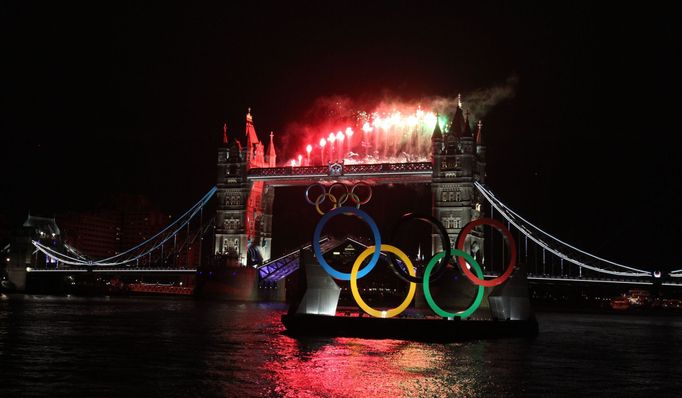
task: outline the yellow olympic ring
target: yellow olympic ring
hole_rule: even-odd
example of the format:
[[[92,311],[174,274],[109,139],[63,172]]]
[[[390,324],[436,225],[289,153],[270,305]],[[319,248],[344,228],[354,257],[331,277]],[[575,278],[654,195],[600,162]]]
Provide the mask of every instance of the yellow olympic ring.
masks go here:
[[[329,197],[329,198],[333,205],[332,209],[338,208],[337,204],[337,200],[335,196],[334,196],[330,193],[326,193],[323,195],[318,196],[318,197],[315,202],[315,207],[317,211],[320,215],[324,215],[325,214],[320,208],[320,204],[324,201],[325,197]]]
[[[410,281],[410,285],[407,296],[403,302],[398,306],[392,309],[384,311],[380,311],[373,308],[366,304],[359,293],[357,283],[357,276],[362,262],[371,254],[376,250],[376,246],[369,246],[358,256],[353,265],[350,276],[350,281],[351,291],[353,296],[360,308],[370,315],[375,317],[384,318],[388,318],[393,317],[403,312],[409,305],[412,301],[414,297],[416,289],[416,283]],[[417,276],[412,262],[404,252],[398,248],[390,245],[382,244],[379,251],[389,252],[395,254],[402,260],[411,276]]]

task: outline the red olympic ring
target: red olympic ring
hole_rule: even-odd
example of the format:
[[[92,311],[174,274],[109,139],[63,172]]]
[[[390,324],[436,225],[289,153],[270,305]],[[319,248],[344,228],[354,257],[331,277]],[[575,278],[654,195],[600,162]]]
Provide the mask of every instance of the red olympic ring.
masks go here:
[[[355,189],[359,186],[365,186],[369,189],[368,190],[369,193],[367,199],[363,201],[359,201],[359,197],[355,196],[358,200],[355,202],[359,205],[363,205],[367,203],[371,200],[372,196],[373,193],[370,185],[364,182],[360,182],[355,184],[354,184],[352,188],[351,189],[351,195],[355,195]]]
[[[481,279],[477,277],[472,273],[463,257],[458,257],[457,260],[460,268],[467,278],[475,284],[487,287],[491,287],[499,285],[505,282],[511,275],[515,269],[517,258],[517,254],[516,245],[513,237],[510,231],[505,227],[503,223],[497,220],[489,218],[480,218],[465,225],[458,235],[455,247],[460,250],[464,251],[464,246],[467,235],[477,226],[486,224],[495,228],[499,231],[507,238],[507,242],[510,248],[510,260],[504,273],[496,278],[488,280]]]

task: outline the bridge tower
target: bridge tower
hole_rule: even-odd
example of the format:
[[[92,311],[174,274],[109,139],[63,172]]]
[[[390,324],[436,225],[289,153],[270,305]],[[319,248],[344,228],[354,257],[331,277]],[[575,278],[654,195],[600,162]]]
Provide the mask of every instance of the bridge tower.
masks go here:
[[[35,240],[54,249],[63,243],[62,239],[61,232],[54,218],[38,217],[29,214],[26,220],[21,227],[14,232],[10,242],[10,250],[7,257],[6,266],[7,275],[9,280],[18,291],[25,291],[27,287],[27,268],[39,266],[52,267],[56,267],[58,264],[56,259],[50,258],[36,251],[31,242]]]
[[[263,145],[257,136],[249,108],[246,118],[246,145],[242,146],[238,138],[228,138],[226,125],[224,129],[223,142],[218,151],[217,175],[217,197],[218,203],[216,215],[215,248],[215,255],[227,255],[237,258],[239,265],[246,266],[255,266],[270,258],[271,244],[272,205],[274,201],[274,190],[261,182],[248,182],[247,175],[249,168],[274,167],[276,154],[273,140],[274,134],[271,133],[270,146],[266,159]]]
[[[474,185],[474,181],[484,182],[485,172],[485,148],[482,143],[481,124],[479,123],[475,140],[472,131],[468,114],[464,114],[460,100],[446,135],[441,131],[441,127],[437,124],[432,136],[432,150],[433,172],[431,188],[433,201],[432,215],[443,223],[449,235],[453,248],[456,236],[467,223],[482,216],[481,198]],[[472,253],[477,259],[482,259],[483,249],[483,229],[477,229],[470,234],[465,244],[465,251]],[[440,235],[432,234],[432,254],[443,250]]]

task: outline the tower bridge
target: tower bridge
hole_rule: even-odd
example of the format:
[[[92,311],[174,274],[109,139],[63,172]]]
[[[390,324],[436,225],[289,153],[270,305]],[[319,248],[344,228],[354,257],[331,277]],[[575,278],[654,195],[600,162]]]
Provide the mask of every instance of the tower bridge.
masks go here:
[[[182,262],[182,258],[189,258],[191,250],[211,253],[202,261],[229,258],[233,265],[259,268],[260,277],[269,282],[283,279],[299,266],[293,251],[273,259],[272,240],[273,204],[277,187],[360,182],[372,186],[387,184],[429,184],[432,198],[432,216],[442,224],[452,242],[469,221],[484,217],[497,218],[511,230],[517,245],[517,262],[524,264],[530,283],[659,285],[682,287],[682,268],[670,271],[638,268],[610,261],[570,245],[533,224],[502,202],[485,184],[486,151],[481,121],[473,127],[460,105],[444,127],[438,121],[428,135],[430,161],[425,161],[415,156],[381,157],[382,149],[371,152],[367,149],[372,140],[365,125],[365,137],[355,144],[366,149],[364,157],[353,156],[350,139],[334,151],[323,145],[314,148],[320,157],[311,157],[310,145],[305,165],[300,157],[286,165],[278,162],[274,134],[270,132],[267,150],[258,137],[250,110],[246,115],[244,143],[236,136],[229,136],[225,125],[217,159],[217,184],[183,215],[154,236],[127,251],[105,259],[93,260],[74,249],[38,235],[32,238],[34,253],[11,261],[14,278],[22,272],[80,272],[195,273],[198,266]],[[482,228],[475,228],[466,239],[464,249],[480,260],[488,277],[498,275],[503,271],[494,265],[510,255],[501,238],[485,234]],[[406,147],[425,148],[423,136],[405,134]],[[441,235],[433,233],[431,239],[431,254],[442,251]],[[204,209],[210,199],[217,202],[215,214],[205,215]],[[324,246],[333,247],[336,242],[328,240]]]
[[[482,123],[478,122],[475,134],[460,105],[451,118],[447,135],[443,133],[437,114],[435,116],[434,129],[427,136],[431,149],[431,161],[409,161],[419,156],[404,153],[401,162],[395,162],[396,157],[382,156],[388,153],[387,147],[394,148],[400,145],[380,145],[377,131],[373,140],[366,135],[360,145],[365,148],[373,141],[376,150],[373,156],[367,151],[363,161],[346,155],[352,154],[350,139],[333,149],[334,135],[329,136],[329,154],[327,158],[324,138],[320,143],[320,157],[317,162],[308,155],[307,166],[293,160],[290,166],[277,166],[274,136],[271,132],[267,154],[256,133],[252,116],[249,111],[246,116],[246,145],[242,146],[241,141],[235,137],[229,138],[225,126],[223,134],[223,143],[218,152],[217,208],[216,219],[215,254],[237,253],[241,265],[253,265],[247,254],[250,246],[256,246],[264,259],[271,258],[272,232],[272,208],[276,187],[306,185],[314,183],[351,182],[360,181],[373,185],[394,183],[409,184],[430,184],[433,196],[433,216],[442,222],[451,237],[455,237],[466,223],[481,216],[482,198],[474,187],[474,181],[483,182],[485,177],[485,149],[482,136]],[[412,131],[411,135],[402,133],[404,147],[424,148],[424,136]],[[481,231],[475,230],[465,246],[483,248],[483,237]],[[442,251],[440,235],[434,234],[432,238],[432,252]],[[340,130],[338,138],[345,137]]]

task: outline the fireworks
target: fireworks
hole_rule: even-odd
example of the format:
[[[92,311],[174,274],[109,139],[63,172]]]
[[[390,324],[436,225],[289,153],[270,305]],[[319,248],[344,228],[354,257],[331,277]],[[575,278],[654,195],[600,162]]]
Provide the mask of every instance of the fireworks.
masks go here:
[[[312,145],[308,144],[306,147],[307,158],[305,159],[307,160],[306,165],[309,166],[310,164],[310,156],[313,148]]]
[[[377,111],[372,113],[362,112],[357,112],[357,118],[353,125],[337,125],[336,132],[332,131],[321,137],[318,145],[303,142],[307,154],[306,165],[321,164],[333,161],[343,161],[347,163],[363,163],[421,161],[428,160],[430,153],[430,141],[431,135],[437,122],[444,131],[447,125],[446,119],[432,111],[426,111],[419,107],[407,112],[395,109],[388,112]],[[360,138],[353,139],[355,127],[363,132]],[[310,158],[314,148],[319,148],[319,157]],[[298,164],[302,165],[300,158]]]

